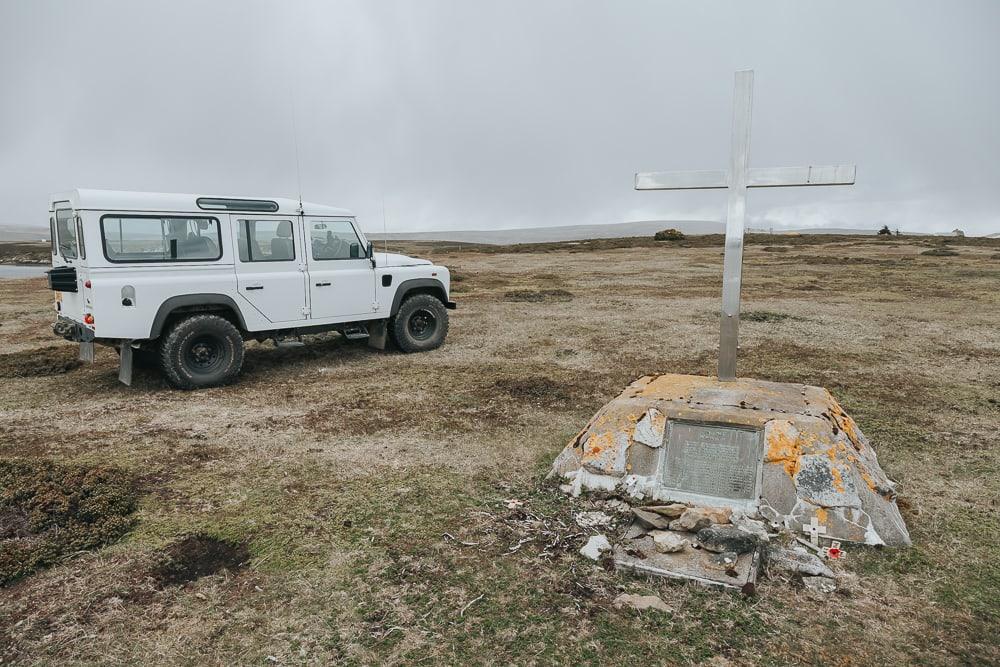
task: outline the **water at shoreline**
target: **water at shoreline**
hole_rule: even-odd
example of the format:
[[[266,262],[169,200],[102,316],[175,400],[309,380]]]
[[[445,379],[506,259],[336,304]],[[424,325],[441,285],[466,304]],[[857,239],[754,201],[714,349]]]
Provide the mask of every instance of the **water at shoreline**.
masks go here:
[[[38,277],[44,276],[45,272],[52,267],[43,264],[33,265],[14,265],[0,264],[0,280],[5,279],[12,279]]]

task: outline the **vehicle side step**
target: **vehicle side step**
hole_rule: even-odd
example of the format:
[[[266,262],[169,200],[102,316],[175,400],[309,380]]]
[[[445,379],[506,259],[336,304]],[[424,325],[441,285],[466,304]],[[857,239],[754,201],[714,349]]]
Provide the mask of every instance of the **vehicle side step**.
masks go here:
[[[293,338],[274,338],[273,341],[276,348],[283,348],[300,347],[305,345],[300,336]]]
[[[369,333],[366,327],[359,325],[345,328],[342,332],[346,339],[351,340],[363,340],[369,338]]]

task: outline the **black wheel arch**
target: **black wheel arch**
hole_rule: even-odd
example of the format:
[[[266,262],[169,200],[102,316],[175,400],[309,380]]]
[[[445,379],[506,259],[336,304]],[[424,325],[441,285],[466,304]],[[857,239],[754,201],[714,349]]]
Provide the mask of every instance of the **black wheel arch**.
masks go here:
[[[149,338],[154,339],[159,337],[168,323],[177,319],[177,317],[189,313],[213,313],[218,314],[228,319],[243,332],[247,331],[246,323],[239,308],[233,299],[225,294],[207,293],[180,295],[168,298],[160,306],[152,323]]]
[[[439,299],[445,305],[449,304],[448,295],[443,283],[439,280],[431,278],[417,278],[404,281],[399,284],[394,295],[390,312],[390,316],[395,316],[398,312],[402,301],[407,297],[416,294],[429,294]]]

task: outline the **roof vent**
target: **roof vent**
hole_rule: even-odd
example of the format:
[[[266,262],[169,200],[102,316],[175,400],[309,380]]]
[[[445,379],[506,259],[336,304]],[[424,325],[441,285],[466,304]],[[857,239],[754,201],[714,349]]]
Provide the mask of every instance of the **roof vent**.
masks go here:
[[[255,212],[277,212],[279,208],[277,202],[266,200],[232,199],[233,198],[211,198],[203,197],[196,200],[198,207],[204,210],[208,210],[217,211],[221,210]]]

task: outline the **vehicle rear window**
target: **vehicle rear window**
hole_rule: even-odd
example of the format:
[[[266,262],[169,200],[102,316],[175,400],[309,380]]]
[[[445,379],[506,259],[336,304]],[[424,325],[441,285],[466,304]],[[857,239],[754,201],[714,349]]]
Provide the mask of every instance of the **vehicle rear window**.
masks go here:
[[[200,217],[158,216],[130,216],[106,215],[101,218],[101,230],[105,256],[109,261],[117,263],[193,261],[210,261],[222,258],[220,222],[216,218]]]
[[[59,253],[66,259],[76,259],[78,255],[77,246],[77,239],[76,228],[72,209],[61,209],[56,211],[57,246]]]

